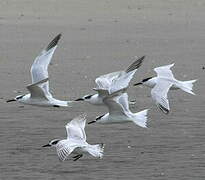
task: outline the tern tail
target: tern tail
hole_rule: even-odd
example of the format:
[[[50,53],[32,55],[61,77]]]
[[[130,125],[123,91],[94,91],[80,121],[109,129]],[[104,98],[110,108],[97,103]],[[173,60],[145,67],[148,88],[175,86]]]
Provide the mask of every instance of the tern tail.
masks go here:
[[[86,148],[86,149],[90,155],[94,156],[95,157],[102,158],[103,156],[104,148],[104,144],[102,143],[103,144],[90,145],[87,147]]]
[[[192,90],[193,86],[193,82],[194,84],[197,80],[196,78],[196,80],[182,81],[178,84],[180,85],[177,85],[179,88],[188,93],[195,95],[195,94]]]
[[[147,128],[147,115],[148,109],[141,111],[137,113],[135,113],[135,119],[133,119],[133,122],[137,125],[144,128]]]

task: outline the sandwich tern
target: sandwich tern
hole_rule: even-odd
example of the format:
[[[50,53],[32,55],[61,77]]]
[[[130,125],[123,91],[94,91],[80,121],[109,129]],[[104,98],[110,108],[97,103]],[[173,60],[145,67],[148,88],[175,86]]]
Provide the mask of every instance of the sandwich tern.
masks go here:
[[[30,72],[31,72],[32,84],[27,86],[27,88],[29,92],[29,94],[21,95],[19,95],[12,99],[6,101],[8,102],[17,101],[21,103],[38,106],[51,106],[55,107],[68,106],[69,101],[64,101],[58,100],[52,97],[51,93],[49,91],[49,85],[48,70],[48,66],[57,47],[57,44],[61,37],[61,34],[58,34],[48,45],[40,54],[41,55],[37,56],[33,64],[32,64]]]
[[[171,90],[180,89],[188,93],[195,95],[196,94],[192,91],[193,85],[193,83],[197,81],[195,78],[195,80],[183,81],[176,80],[170,68],[174,66],[174,62],[173,64],[162,66],[155,68],[154,70],[157,74],[157,76],[155,77],[151,77],[143,79],[141,82],[134,84],[134,86],[140,85],[144,85],[149,87],[152,88],[151,93],[152,98],[157,106],[166,114],[168,114],[170,110],[169,102],[167,96],[169,89]]]
[[[130,74],[130,72],[132,72],[140,67],[145,57],[144,55],[133,62],[126,70],[122,71],[115,72],[100,76],[101,77],[96,78],[95,83],[96,83],[98,87],[93,89],[94,90],[98,92],[97,94],[87,95],[84,96],[75,100],[76,101],[82,101],[87,102],[94,105],[104,105],[103,100],[104,96],[103,98],[102,90],[100,91],[97,90],[102,86],[101,84],[102,82],[105,84],[102,84],[108,89],[111,84],[112,83],[119,80],[123,75],[123,78],[126,74]],[[129,104],[135,104],[135,102],[133,101],[129,101]],[[132,77],[134,74],[133,72]],[[111,91],[113,91],[112,89]]]
[[[96,120],[90,122],[87,124],[96,123],[119,123],[128,122],[132,121],[133,122],[137,125],[145,128],[147,125],[147,113],[148,109],[145,110],[137,113],[132,113],[129,108],[128,97],[126,90],[128,89],[129,85],[130,82],[134,75],[137,70],[137,69],[133,68],[129,71],[125,72],[120,72],[121,74],[117,72],[105,75],[98,78],[96,80],[98,87],[96,88],[95,89],[102,98],[103,103],[108,107],[109,113],[100,116],[96,118]],[[108,77],[116,77],[112,79]]]
[[[70,154],[74,155],[73,158],[74,162],[80,158],[85,154],[89,154],[93,156],[98,158],[102,158],[103,157],[104,145],[102,144],[91,145],[86,142],[86,136],[84,128],[85,128],[86,121],[85,114],[84,114],[75,118],[64,127],[66,127],[67,135],[67,139],[59,140],[61,139],[56,139],[52,140],[47,144],[41,147],[55,147],[60,161],[64,161],[67,160]]]
[[[122,93],[122,94],[114,96],[109,96],[104,98],[103,101],[108,108],[109,111],[110,112],[97,117],[94,121],[89,122],[88,124],[97,123],[105,124],[116,123],[120,123],[133,122],[137,125],[141,127],[146,128],[147,126],[147,115],[148,109],[146,109],[137,113],[132,113],[129,108],[128,100],[128,96],[127,93]]]

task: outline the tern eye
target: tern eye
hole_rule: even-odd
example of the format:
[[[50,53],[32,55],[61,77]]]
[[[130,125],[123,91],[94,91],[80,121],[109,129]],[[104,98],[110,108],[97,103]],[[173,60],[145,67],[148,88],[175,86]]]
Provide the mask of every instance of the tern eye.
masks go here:
[[[84,97],[86,99],[90,99],[92,96],[93,95],[89,95]]]
[[[53,140],[52,145],[55,145],[60,141],[58,140],[55,141],[54,142]]]

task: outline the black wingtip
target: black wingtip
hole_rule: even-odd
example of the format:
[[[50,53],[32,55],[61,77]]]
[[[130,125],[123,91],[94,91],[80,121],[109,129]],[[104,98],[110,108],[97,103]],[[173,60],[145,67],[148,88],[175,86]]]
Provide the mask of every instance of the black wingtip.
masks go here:
[[[48,51],[54,47],[56,46],[62,35],[60,32],[48,45],[46,48],[46,51]]]
[[[141,57],[136,60],[127,68],[126,73],[127,73],[139,68],[141,65],[145,57],[145,55]]]

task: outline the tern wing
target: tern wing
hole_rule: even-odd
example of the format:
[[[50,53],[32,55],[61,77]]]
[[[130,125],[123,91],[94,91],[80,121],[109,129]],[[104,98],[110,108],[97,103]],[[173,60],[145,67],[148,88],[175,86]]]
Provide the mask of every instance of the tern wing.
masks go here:
[[[124,94],[124,90],[128,88],[130,82],[134,75],[136,71],[137,70],[134,70],[127,73],[123,71],[111,73],[106,75],[104,75],[96,79],[96,85],[97,83],[98,87],[93,89],[97,91],[101,97],[105,97],[112,94],[118,92],[119,94],[121,90]]]
[[[127,93],[123,93],[118,99],[118,103],[121,104],[122,108],[123,106],[124,111],[128,112],[129,110],[130,112],[129,107],[128,94]]]
[[[46,93],[43,88],[40,87],[40,85],[47,82],[48,80],[48,78],[44,79],[38,82],[27,86],[27,88],[29,91],[31,95],[31,98],[38,99],[44,99],[48,100]]]
[[[130,111],[129,110],[128,100],[128,96],[127,93],[124,93],[118,96],[112,97],[111,98],[109,97],[104,98],[104,100],[103,101],[108,108],[110,116],[111,115],[126,115],[126,112]]]
[[[134,75],[137,70],[136,69],[127,73],[123,73],[116,79],[112,82],[111,86],[109,91],[110,93],[111,94],[117,91],[127,89],[131,80],[132,79]]]
[[[143,56],[141,57],[136,60],[127,68],[125,72],[127,73],[139,68],[141,65],[145,57],[146,56]]]
[[[81,115],[75,118],[64,127],[66,127],[67,135],[67,139],[73,139],[77,140],[86,141],[86,136],[84,128],[85,128],[86,120],[86,115],[84,114],[82,115]]]
[[[74,149],[78,147],[78,146],[77,144],[73,144],[73,145],[69,143],[66,141],[63,140],[59,142],[56,147],[57,154],[59,158],[60,161],[65,161],[68,157],[74,150]]]
[[[157,83],[151,91],[151,93],[152,97],[157,105],[164,113],[168,114],[170,109],[169,104],[168,97],[167,99],[167,94],[170,88],[173,84],[174,83],[161,79],[159,79]]]
[[[103,97],[103,98],[109,95],[110,93],[111,95],[111,90],[110,90],[114,81],[125,72],[121,71],[117,71],[119,72],[115,72],[103,75],[98,77],[95,81],[97,85],[97,87],[92,90],[94,90],[98,92],[99,96]]]
[[[61,34],[58,34],[48,45],[40,54],[41,55],[37,56],[32,65],[31,70],[32,83],[35,83],[42,80],[43,79],[48,78],[48,65],[49,65],[53,55],[57,47],[57,44],[61,37]],[[44,89],[49,92],[49,82],[45,82],[47,83],[43,84],[42,88],[46,88]]]
[[[124,90],[128,88],[130,82],[138,68],[140,67],[145,57],[146,56],[143,56],[135,61],[128,67],[126,71],[120,71],[107,74],[101,76],[97,78],[96,79],[95,81],[97,85],[97,88],[94,88],[94,90],[98,91],[99,95],[103,97],[104,97],[113,93],[118,92],[121,90],[124,92]]]
[[[102,75],[97,78],[96,78],[95,82],[97,85],[97,89],[102,89],[109,90],[110,85],[112,84],[113,80],[119,77],[121,73],[122,75],[123,71],[119,71],[117,72],[113,72],[108,74]]]
[[[154,70],[157,74],[158,77],[165,77],[171,79],[175,78],[174,77],[172,71],[169,69],[174,66],[174,62],[173,64],[168,65],[155,68]]]

